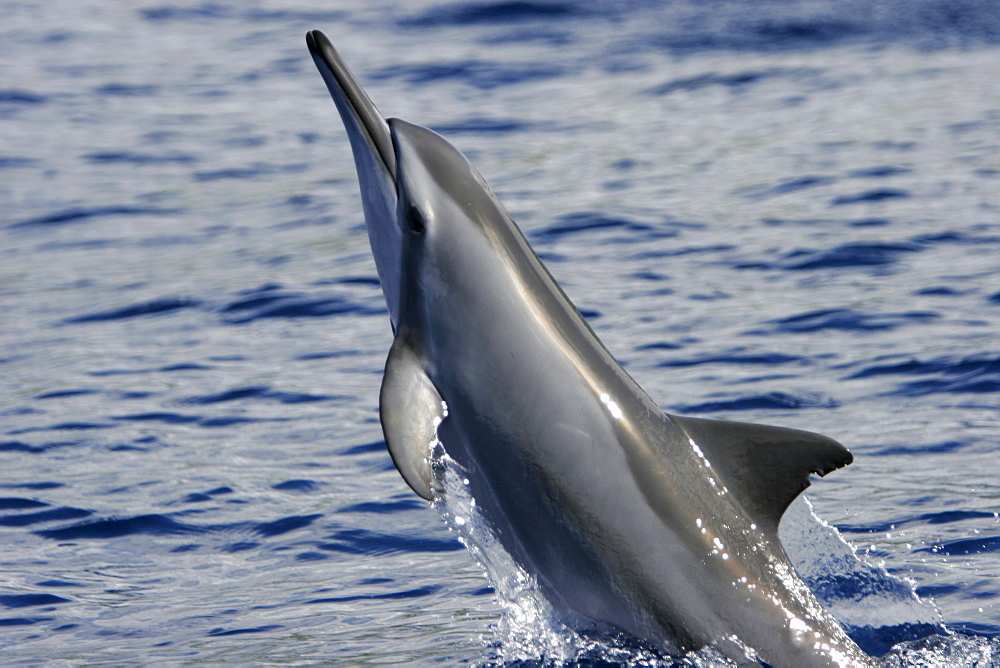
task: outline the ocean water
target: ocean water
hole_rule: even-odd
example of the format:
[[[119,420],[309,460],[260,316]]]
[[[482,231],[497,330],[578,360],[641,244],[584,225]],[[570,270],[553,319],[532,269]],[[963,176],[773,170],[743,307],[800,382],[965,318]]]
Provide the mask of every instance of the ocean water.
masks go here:
[[[14,1],[0,7],[0,646],[4,665],[486,663],[550,660],[669,663],[668,658],[606,639],[537,638],[496,597],[517,598],[507,582],[491,583],[445,521],[404,486],[382,444],[376,400],[391,333],[366,235],[347,136],[303,42],[309,28],[328,34],[382,111],[442,132],[476,163],[598,335],[654,399],[671,412],[799,427],[833,436],[852,449],[857,461],[809,488],[812,510],[854,547],[859,559],[799,503],[782,534],[809,584],[864,645],[893,666],[1000,666],[1000,10],[994,3],[939,1],[633,2],[244,2]],[[718,665],[711,653],[686,658],[685,665]],[[479,556],[503,570],[502,554]]]

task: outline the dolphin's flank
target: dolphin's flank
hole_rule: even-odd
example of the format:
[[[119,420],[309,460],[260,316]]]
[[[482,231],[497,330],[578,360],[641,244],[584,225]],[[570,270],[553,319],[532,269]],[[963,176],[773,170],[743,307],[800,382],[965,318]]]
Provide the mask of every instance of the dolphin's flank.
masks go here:
[[[384,119],[323,34],[312,30],[306,41],[342,118],[353,149],[368,230],[395,337],[388,355],[380,397],[380,414],[385,439],[394,463],[411,489],[427,500],[441,493],[430,461],[434,440],[469,473],[471,494],[500,542],[520,566],[537,577],[540,589],[558,610],[633,634],[668,651],[690,651],[709,644],[739,663],[762,661],[782,667],[871,665],[870,661],[796,575],[776,535],[783,511],[808,484],[810,474],[824,475],[853,461],[849,452],[836,441],[814,433],[778,427],[683,417],[663,413],[608,352],[554,280],[481,176],[460,152],[433,131],[396,119]]]

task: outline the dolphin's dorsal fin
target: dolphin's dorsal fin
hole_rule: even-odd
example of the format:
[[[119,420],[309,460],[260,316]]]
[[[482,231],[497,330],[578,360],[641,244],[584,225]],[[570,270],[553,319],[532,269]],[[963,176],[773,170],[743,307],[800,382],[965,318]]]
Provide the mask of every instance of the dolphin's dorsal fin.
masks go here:
[[[853,462],[852,454],[835,440],[812,432],[773,426],[668,415],[699,448],[731,493],[735,494],[760,528],[775,535],[782,515],[791,502],[809,485],[809,474],[823,475]]]
[[[397,334],[388,356],[379,398],[381,424],[390,455],[396,467],[411,489],[426,500],[432,500],[434,493],[434,478],[431,461],[432,445],[437,438],[437,428],[446,415],[445,406],[440,395],[423,368],[417,355],[403,337]]]

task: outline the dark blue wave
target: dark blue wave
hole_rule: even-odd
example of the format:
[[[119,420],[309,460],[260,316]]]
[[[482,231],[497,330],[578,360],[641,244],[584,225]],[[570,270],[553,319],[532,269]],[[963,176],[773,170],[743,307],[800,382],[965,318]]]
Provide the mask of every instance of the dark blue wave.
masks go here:
[[[635,351],[654,350],[677,350],[685,348],[683,344],[668,342],[653,342],[655,343],[643,344],[635,347]]]
[[[159,86],[151,84],[137,84],[109,83],[96,88],[95,93],[102,96],[133,97],[142,97],[155,95],[159,90]]]
[[[50,617],[35,617],[33,618],[21,617],[15,618],[4,618],[0,619],[0,627],[4,627],[25,626],[52,621],[54,619]]]
[[[793,333],[811,333],[830,329],[852,331],[867,331],[890,330],[904,325],[925,323],[941,317],[935,312],[922,311],[888,314],[867,314],[848,308],[838,308],[813,311],[777,320],[768,321],[773,327],[773,331]],[[767,330],[753,330],[747,333],[758,334],[773,333]]]
[[[382,555],[400,552],[425,553],[450,552],[464,549],[463,545],[455,538],[441,539],[422,537],[414,537],[381,533],[363,529],[343,529],[328,537],[328,541],[315,546],[321,550],[353,554]]]
[[[825,603],[844,601],[859,600],[866,596],[874,594],[897,599],[910,599],[910,586],[904,581],[887,577],[875,570],[852,572],[848,574],[833,573],[807,579],[810,589]]]
[[[876,218],[863,218],[849,221],[849,224],[854,227],[884,227],[891,224],[891,220],[887,218]]]
[[[175,153],[158,155],[139,153],[131,151],[105,151],[89,153],[83,156],[88,162],[102,164],[148,165],[169,163],[188,164],[198,162],[193,155],[181,153]]]
[[[233,493],[233,488],[226,486],[221,486],[205,492],[200,492],[190,493],[178,501],[178,503],[186,504],[191,503],[200,503],[212,500],[217,496]]]
[[[59,488],[65,486],[66,483],[50,481],[39,481],[41,482],[19,483],[0,483],[0,489],[24,489],[41,491]]]
[[[332,359],[359,354],[355,351],[339,350],[341,351],[335,351],[311,353],[303,354],[295,357],[294,360],[299,361],[308,361]]]
[[[950,393],[963,393],[986,394],[1000,392],[1000,377],[992,373],[990,377],[976,377],[953,379],[936,379],[910,382],[902,385],[890,394],[914,397],[927,395],[941,392]]]
[[[93,313],[75,317],[62,321],[68,324],[73,324],[111,321],[166,314],[174,311],[191,308],[195,308],[201,305],[200,300],[178,297],[165,297],[110,310]]]
[[[446,136],[465,134],[483,135],[487,134],[500,135],[524,131],[532,127],[529,123],[512,119],[495,119],[478,117],[480,118],[471,118],[445,125],[435,124],[431,129]]]
[[[338,278],[331,280],[314,282],[313,285],[327,285],[331,284],[350,285],[362,285],[377,288],[381,288],[380,279],[376,276],[347,276]]]
[[[60,588],[75,587],[86,587],[83,583],[61,580],[43,580],[35,583],[35,586],[44,587]]]
[[[755,33],[759,36],[787,46],[795,45],[822,46],[850,40],[866,32],[866,28],[860,24],[838,18],[817,17],[791,19],[773,18],[763,21],[756,26]]]
[[[227,629],[217,628],[210,631],[205,635],[212,636],[225,636],[264,632],[282,628],[285,628],[281,625],[271,624],[258,627],[234,629],[226,630]]]
[[[354,302],[340,296],[320,297],[309,297],[300,293],[286,292],[274,286],[265,286],[257,290],[249,292],[220,309],[225,321],[232,324],[244,324],[258,319],[275,318],[324,317],[336,315],[381,315],[386,313],[386,309],[382,306],[375,308]]]
[[[237,20],[272,23],[281,22],[294,22],[310,24],[339,23],[347,16],[347,12],[335,10],[266,9],[255,7],[248,7],[238,4],[225,4],[213,2],[204,2],[193,6],[186,6],[165,4],[161,6],[142,9],[139,13],[146,20],[152,22],[194,22],[218,20]]]
[[[874,456],[888,456],[937,454],[954,452],[969,444],[967,442],[955,441],[941,442],[943,443],[908,445],[902,445],[890,446],[871,451],[866,451],[865,455]]]
[[[387,446],[385,442],[380,440],[368,443],[351,446],[342,451],[341,454],[346,455],[351,455],[368,454],[378,452],[387,453]]]
[[[789,355],[778,353],[744,354],[735,353],[728,355],[704,356],[685,359],[673,359],[660,362],[655,365],[659,367],[687,367],[708,364],[759,365],[772,366],[791,363],[807,363],[809,358],[796,355]],[[643,350],[662,346],[662,344],[643,345]],[[667,349],[675,349],[675,346]]]
[[[38,454],[46,451],[54,447],[58,447],[64,444],[54,444],[32,445],[19,441],[6,441],[0,443],[0,452],[20,452],[34,454]]]
[[[728,400],[708,402],[697,404],[677,406],[676,410],[680,413],[705,413],[709,412],[777,409],[782,410],[819,407],[824,408],[832,408],[838,405],[834,400],[819,395],[803,396],[797,396],[782,392],[772,392],[764,394],[746,396]]]
[[[909,359],[888,364],[876,364],[870,365],[847,377],[850,379],[894,375],[919,375],[936,377],[910,381],[900,385],[891,394],[907,396],[922,396],[939,392],[952,393],[990,393],[1000,391],[1000,357],[977,356],[958,359],[944,357],[926,361],[915,359]]]
[[[237,10],[235,6],[229,6],[208,2],[198,5],[186,7],[167,5],[139,10],[142,17],[150,21],[196,21],[202,19],[230,18],[237,16]]]
[[[948,230],[948,231],[924,234],[913,237],[913,241],[925,244],[943,244],[948,243],[952,244],[981,246],[985,244],[1000,244],[1000,236],[987,234],[974,234],[969,232]]]
[[[178,501],[177,503],[187,504],[194,503],[201,503],[213,500],[211,496],[204,493],[190,493]]]
[[[937,296],[959,296],[965,293],[946,286],[935,286],[918,290],[914,293],[918,295]]]
[[[884,178],[898,175],[912,173],[911,169],[907,167],[900,167],[888,165],[851,171],[848,175],[855,178]]]
[[[44,227],[74,223],[93,218],[99,218],[113,216],[127,216],[170,215],[179,213],[180,209],[162,209],[147,207],[117,206],[107,206],[109,207],[79,208],[67,209],[43,216],[29,219],[11,224],[10,228]]]
[[[769,68],[762,70],[748,70],[736,73],[722,74],[711,72],[691,77],[673,80],[652,88],[649,92],[656,95],[666,95],[679,91],[689,92],[709,87],[718,86],[737,92],[750,85],[768,79],[792,76],[816,76],[822,72],[818,70],[779,68]],[[806,183],[804,188],[815,184]],[[813,177],[805,177],[804,181]]]
[[[32,499],[28,499],[12,497],[2,497],[0,500],[0,510],[15,510],[45,507],[49,506],[50,504]]]
[[[284,534],[307,526],[311,524],[317,519],[323,516],[320,514],[310,514],[312,515],[292,516],[258,524],[252,529],[256,533],[268,537]]]
[[[222,428],[242,424],[246,424],[266,422],[282,422],[291,420],[293,418],[259,418],[239,416],[221,416],[202,419],[198,424],[203,427],[216,428]]]
[[[182,414],[171,412],[148,412],[134,414],[115,416],[111,418],[115,420],[137,422],[160,422],[166,424],[186,424],[198,422],[204,419],[203,416]]]
[[[1000,637],[1000,627],[994,624],[987,624],[978,622],[949,620],[947,625],[949,630],[955,633],[973,636],[977,636],[989,638],[996,638]]]
[[[585,9],[578,3],[548,2],[517,0],[502,0],[502,1],[479,3],[461,2],[433,7],[420,15],[403,19],[400,24],[407,27],[430,27],[510,24],[532,21],[544,21],[547,25],[554,21],[588,15],[589,11]]]
[[[14,169],[31,167],[36,165],[40,162],[36,159],[18,156],[6,156],[0,155],[0,170],[5,169]]]
[[[828,185],[836,181],[834,177],[822,176],[808,175],[806,176],[798,177],[784,181],[774,186],[761,189],[757,189],[751,190],[746,193],[749,197],[756,198],[764,198],[786,194],[820,186]]]
[[[833,206],[838,206],[862,203],[877,202],[892,199],[899,199],[911,197],[907,190],[897,189],[883,188],[867,191],[852,195],[844,195],[833,198],[829,203]]]
[[[146,514],[137,516],[113,517],[82,522],[59,528],[33,531],[36,535],[55,540],[68,540],[107,539],[138,535],[176,535],[234,531],[249,532],[268,538],[285,534],[308,526],[323,515],[319,514],[286,517],[275,520],[256,523],[246,523],[215,525],[199,525],[184,522],[162,514]],[[224,549],[232,551],[247,549],[247,545],[258,545],[247,541],[228,544]],[[182,515],[197,511],[185,511]]]
[[[262,176],[268,176],[285,173],[294,173],[304,171],[308,165],[300,163],[277,165],[262,163],[255,163],[246,167],[231,168],[191,173],[196,181],[203,182],[230,179],[251,179]]]
[[[303,602],[307,604],[338,603],[359,601],[362,600],[383,600],[421,598],[435,593],[443,588],[441,585],[427,585],[422,587],[396,592],[390,592],[378,594],[366,594],[346,596],[319,598],[310,600]]]
[[[723,10],[717,3],[680,2],[657,6],[656,25],[660,27],[660,36],[645,40],[675,52],[686,53],[715,50],[768,52],[818,49],[853,43],[875,45],[902,43],[921,48],[939,48],[1000,43],[1000,13],[993,3],[956,3],[951,0],[925,0],[910,4],[904,12],[897,4],[826,0],[818,2],[764,4],[753,2],[728,2]]]
[[[541,242],[554,241],[566,236],[595,231],[613,229],[629,232],[647,232],[653,230],[652,226],[621,218],[615,218],[594,212],[579,212],[563,216],[556,222],[546,227],[530,231],[531,239]]]
[[[35,453],[44,452],[45,448],[35,445],[29,445],[20,441],[2,441],[0,444],[0,452],[26,452]]]
[[[653,3],[616,3],[497,0],[483,4],[467,1],[442,4],[398,21],[403,28],[424,30],[512,26],[525,39],[543,28],[550,31],[581,19],[598,20],[617,27],[628,14],[635,14],[649,27],[639,40],[629,38],[633,31],[626,31],[616,51],[666,50],[680,55],[716,50],[769,52],[828,48],[843,44],[881,45],[900,42],[920,48],[968,47],[1000,43],[1000,12],[993,3],[956,3],[950,0],[922,0],[901,11],[897,4],[823,0],[816,2],[764,4],[753,2],[701,3],[693,2]],[[566,30],[563,39],[571,39],[574,34]]]
[[[49,97],[27,91],[11,89],[0,90],[0,104],[21,105],[38,105],[47,102]]]
[[[55,605],[70,602],[72,600],[51,594],[39,593],[34,594],[14,594],[0,595],[0,605],[9,608],[17,608]]]
[[[194,533],[203,531],[197,527],[177,521],[167,516],[159,514],[147,514],[136,516],[104,519],[76,524],[61,528],[35,531],[36,535],[55,540],[98,539],[106,539],[132,535],[164,535]]]
[[[979,519],[996,518],[995,513],[980,511],[943,511],[939,512],[929,513],[918,516],[914,521],[922,521],[928,524],[942,524],[949,523],[971,519]]]
[[[1000,535],[979,538],[958,540],[938,543],[925,548],[914,550],[918,552],[927,552],[952,556],[962,556],[991,553],[1000,553]]]
[[[18,434],[48,431],[80,431],[102,429],[113,428],[115,425],[108,423],[80,422],[62,422],[57,424],[35,427],[31,427],[9,431],[8,434]]]
[[[679,247],[663,250],[643,251],[631,255],[629,259],[639,260],[656,259],[698,254],[715,253],[729,251],[738,248],[732,244],[715,244],[706,246],[693,246]]]
[[[938,585],[926,585],[915,587],[915,593],[922,598],[930,598],[941,597],[956,593],[962,590],[962,587],[958,585],[951,585],[942,584]]]
[[[272,485],[272,489],[280,491],[306,493],[314,492],[319,486],[315,481],[303,479],[294,479]]]
[[[318,395],[302,393],[275,391],[268,387],[261,386],[257,387],[247,387],[230,390],[215,394],[197,396],[183,399],[179,402],[185,404],[206,405],[249,399],[275,401],[285,404],[310,403],[331,400],[339,397],[332,395]]]
[[[422,85],[447,80],[455,80],[481,90],[487,90],[512,84],[556,78],[564,74],[563,68],[553,64],[532,64],[508,65],[492,62],[470,60],[450,63],[435,62],[423,64],[396,65],[384,68],[369,75],[370,80],[401,80],[412,85]]]
[[[100,377],[122,375],[143,374],[157,372],[169,372],[188,371],[210,370],[214,367],[193,363],[182,363],[167,365],[156,368],[122,369],[111,369],[86,372],[91,376]],[[135,398],[142,398],[149,395],[148,393],[136,392],[119,394],[122,399]]]
[[[68,507],[59,507],[32,513],[25,513],[14,515],[4,515],[0,516],[0,526],[29,526],[33,524],[56,521],[78,519],[92,515],[94,511]]]
[[[940,358],[925,362],[915,358],[910,358],[906,360],[889,364],[876,364],[868,366],[848,376],[849,379],[888,375],[902,375],[948,373],[965,373],[997,365],[1000,369],[1000,358],[981,360],[977,358],[969,358],[956,361],[949,358]]]
[[[402,500],[385,502],[363,502],[343,507],[334,512],[339,513],[361,513],[390,514],[402,511],[406,511],[426,508],[427,504],[419,502],[413,499],[406,499]]]
[[[969,520],[984,519],[995,519],[994,513],[982,511],[941,511],[894,519],[890,521],[857,525],[837,525],[837,530],[843,533],[862,534],[869,534],[886,533],[904,525],[916,523],[934,525],[947,524]]]
[[[36,395],[32,398],[42,400],[75,396],[94,394],[98,392],[97,390],[89,389],[72,389],[68,390],[63,390],[47,392]]]
[[[810,250],[797,250],[788,254],[778,263],[778,267],[789,270],[806,270],[836,268],[882,266],[893,264],[903,255],[924,250],[918,243],[899,243],[873,242],[871,243],[849,243],[827,250],[816,251]]]
[[[944,633],[945,629],[941,626],[927,623],[906,623],[897,625],[873,627],[869,626],[855,626],[845,625],[845,630],[852,639],[867,653],[872,656],[883,656],[896,645],[903,642],[922,639],[932,635]]]

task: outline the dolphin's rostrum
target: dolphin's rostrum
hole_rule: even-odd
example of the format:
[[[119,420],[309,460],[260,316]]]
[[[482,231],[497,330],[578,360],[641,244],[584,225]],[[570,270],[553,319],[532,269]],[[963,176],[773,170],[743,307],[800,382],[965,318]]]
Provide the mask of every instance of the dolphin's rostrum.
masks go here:
[[[381,423],[391,457],[410,488],[427,500],[440,493],[431,464],[431,444],[436,441],[469,473],[471,494],[502,545],[523,568],[537,577],[539,588],[557,609],[627,632],[671,651],[688,651],[710,644],[739,663],[760,660],[776,666],[860,666],[871,662],[824,609],[794,572],[776,535],[781,514],[815,474],[822,475],[852,462],[852,455],[834,439],[786,428],[683,417],[663,413],[604,347],[542,263],[482,177],[459,151],[433,131],[396,119],[384,120],[322,32],[307,35],[308,47],[338,107],[352,144],[372,247],[395,334],[386,365],[380,397]]]

